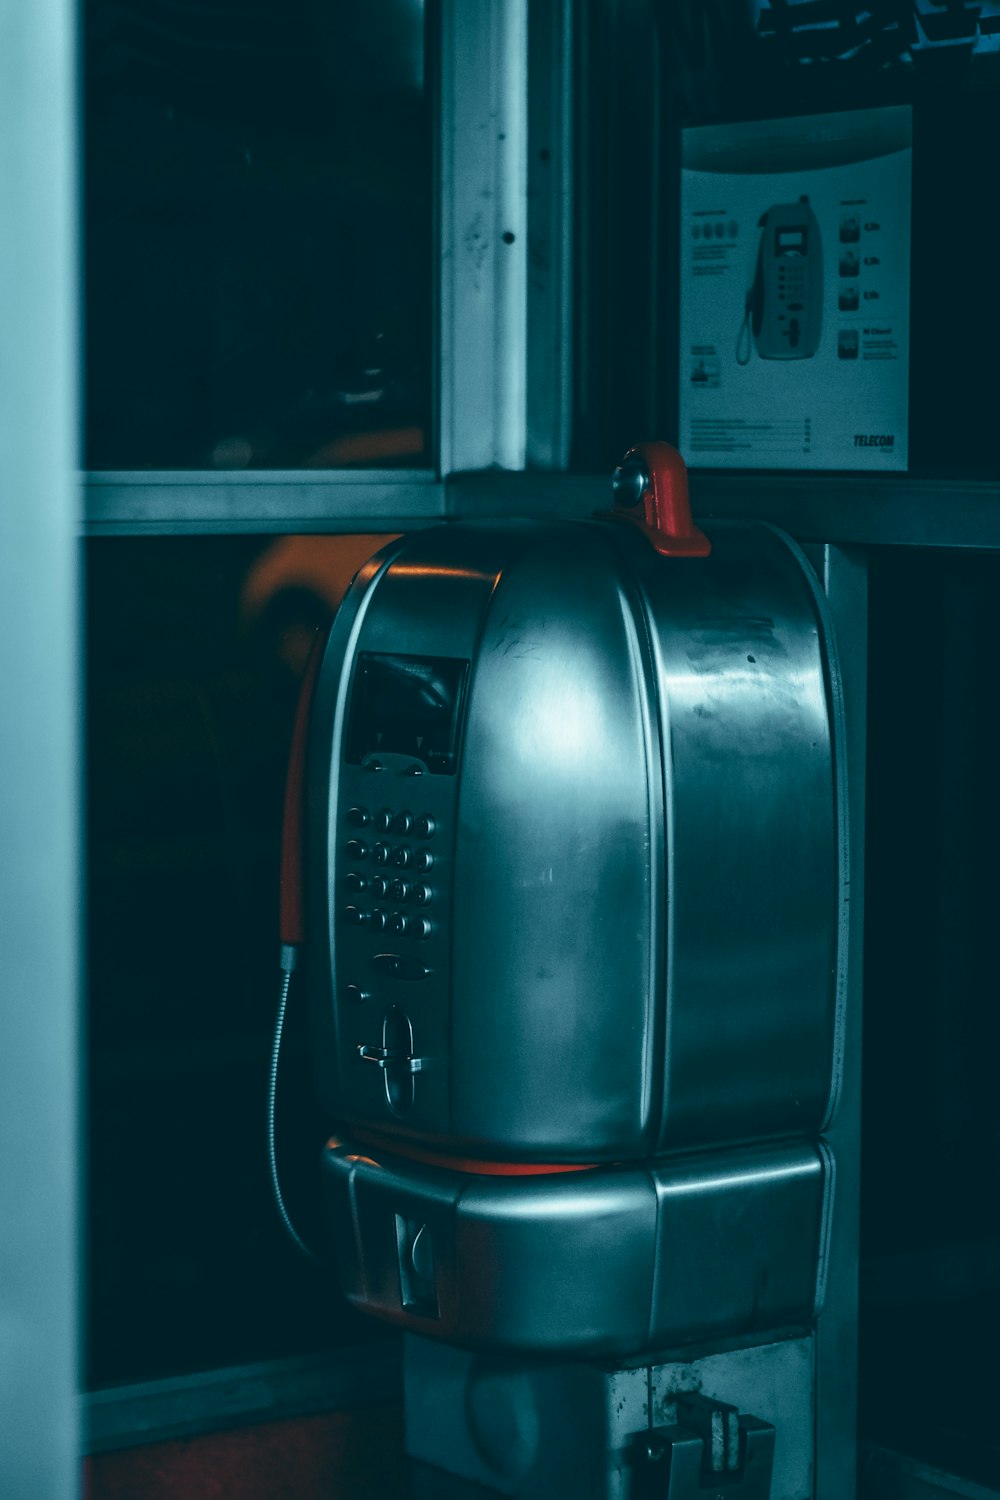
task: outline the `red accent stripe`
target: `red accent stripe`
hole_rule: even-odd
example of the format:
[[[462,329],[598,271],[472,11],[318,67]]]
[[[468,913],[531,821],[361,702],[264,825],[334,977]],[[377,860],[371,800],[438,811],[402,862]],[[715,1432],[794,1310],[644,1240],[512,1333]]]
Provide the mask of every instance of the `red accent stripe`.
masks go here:
[[[597,1164],[545,1164],[525,1162],[515,1163],[491,1161],[442,1154],[383,1137],[374,1132],[352,1131],[352,1138],[364,1145],[425,1164],[453,1171],[477,1175],[515,1177],[526,1177],[595,1170]]]

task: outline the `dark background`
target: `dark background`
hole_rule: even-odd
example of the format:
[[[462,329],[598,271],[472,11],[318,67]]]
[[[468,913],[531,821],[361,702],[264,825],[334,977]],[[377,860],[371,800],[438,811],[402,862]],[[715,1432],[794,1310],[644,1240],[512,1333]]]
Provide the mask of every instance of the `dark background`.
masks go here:
[[[84,11],[85,363],[85,463],[89,469],[307,467],[428,462],[431,391],[431,119],[424,77],[423,5],[400,0],[332,4],[325,0],[227,0],[205,5],[169,0],[88,0]]]

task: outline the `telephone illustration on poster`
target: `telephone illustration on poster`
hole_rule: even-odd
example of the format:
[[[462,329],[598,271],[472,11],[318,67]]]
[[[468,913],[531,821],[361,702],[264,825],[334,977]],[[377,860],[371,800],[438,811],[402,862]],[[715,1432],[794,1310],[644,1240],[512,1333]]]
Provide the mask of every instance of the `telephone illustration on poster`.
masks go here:
[[[910,108],[904,106],[738,125],[699,127],[683,132],[681,177],[680,444],[688,464],[715,467],[900,470],[907,466],[911,124]]]

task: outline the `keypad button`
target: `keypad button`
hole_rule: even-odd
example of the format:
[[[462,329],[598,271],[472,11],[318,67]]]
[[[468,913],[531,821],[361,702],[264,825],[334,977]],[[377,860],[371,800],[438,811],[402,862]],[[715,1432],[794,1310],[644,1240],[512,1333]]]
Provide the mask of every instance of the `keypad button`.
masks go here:
[[[377,865],[382,866],[386,866],[389,862],[392,855],[392,851],[389,845],[383,842],[375,844],[374,851],[374,858]]]
[[[371,820],[371,815],[367,808],[360,806],[354,806],[349,809],[348,814],[348,820],[351,825],[358,828],[363,828],[368,826]]]
[[[416,821],[414,830],[418,838],[429,839],[434,835],[437,826],[435,818],[429,813],[420,814]]]
[[[388,832],[392,825],[394,815],[391,809],[386,808],[382,808],[375,814],[374,821],[375,828],[380,832]]]
[[[379,909],[375,909],[371,914],[370,923],[373,929],[378,932],[382,932],[386,930],[387,924],[387,914],[383,911]]]
[[[414,859],[415,868],[422,873],[428,872],[433,868],[434,862],[434,857],[431,851],[426,849],[418,850]]]
[[[343,912],[344,919],[349,925],[360,926],[366,922],[368,915],[365,911],[355,906],[351,905],[346,907]]]
[[[392,827],[394,832],[399,835],[405,835],[409,834],[413,826],[413,817],[411,813],[407,811],[402,811],[395,816]]]
[[[427,884],[418,884],[413,889],[413,899],[416,904],[423,906],[428,905],[432,899],[432,890]]]
[[[390,891],[393,901],[400,903],[405,902],[409,899],[411,891],[411,887],[409,883],[402,879],[397,879],[392,882]]]
[[[351,871],[346,874],[344,880],[345,888],[349,891],[356,894],[362,892],[368,883],[363,875],[355,871]]]
[[[419,940],[425,940],[430,937],[432,930],[432,924],[428,918],[422,916],[412,919],[410,927],[410,935]]]
[[[363,840],[353,839],[346,846],[347,855],[352,859],[358,860],[362,860],[366,858],[369,851],[368,846]]]
[[[401,845],[396,847],[392,854],[392,862],[395,867],[400,868],[406,868],[411,864],[412,856],[411,850],[406,845]]]
[[[396,935],[405,935],[409,928],[409,920],[404,913],[394,912],[389,919],[389,930]]]
[[[389,890],[389,881],[385,878],[381,876],[372,877],[371,884],[371,888],[374,894],[378,898],[385,898]]]

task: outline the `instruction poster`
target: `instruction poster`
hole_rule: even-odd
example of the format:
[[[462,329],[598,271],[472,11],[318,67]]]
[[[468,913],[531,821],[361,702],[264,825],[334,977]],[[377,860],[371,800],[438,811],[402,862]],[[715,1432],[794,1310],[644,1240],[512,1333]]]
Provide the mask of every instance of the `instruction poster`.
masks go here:
[[[681,188],[680,447],[689,465],[711,467],[902,470],[907,467],[910,223],[912,124],[908,106],[691,129],[683,135]]]

